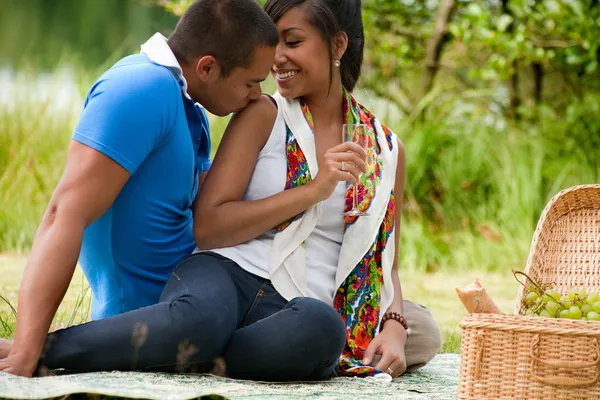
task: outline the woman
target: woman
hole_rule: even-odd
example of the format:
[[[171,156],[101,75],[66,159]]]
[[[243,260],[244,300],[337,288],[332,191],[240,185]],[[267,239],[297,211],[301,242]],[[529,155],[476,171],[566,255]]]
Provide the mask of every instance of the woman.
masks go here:
[[[404,183],[404,154],[402,143],[349,95],[359,78],[364,43],[359,0],[269,0],[265,8],[277,25],[281,36],[273,69],[280,91],[273,99],[265,96],[232,118],[203,187],[195,214],[195,238],[201,250],[176,267],[164,290],[160,304],[51,333],[39,366],[77,371],[118,370],[205,371],[217,357],[224,360],[228,375],[234,378],[276,381],[327,379],[335,373],[358,376],[400,376],[406,369],[418,369],[434,357],[440,346],[439,330],[426,308],[403,300],[396,267],[400,220],[400,204]],[[369,153],[354,143],[341,143],[342,123],[359,121],[370,125],[372,148]],[[353,194],[347,183],[358,184],[360,206],[370,217],[343,217],[344,206]]]
[[[196,242],[235,263],[247,272],[272,281],[267,286],[282,308],[286,303],[285,298],[304,296],[316,298],[335,307],[344,318],[348,337],[340,372],[352,375],[370,375],[382,370],[395,377],[403,373],[407,367],[414,370],[428,362],[440,348],[439,330],[427,309],[403,300],[397,269],[398,252],[393,250],[400,237],[400,213],[405,171],[404,150],[401,142],[349,95],[360,76],[364,38],[359,1],[343,1],[269,0],[264,8],[277,25],[280,39],[272,72],[278,83],[277,102],[265,97],[251,105],[233,119],[225,134],[204,189],[196,220]],[[342,142],[342,123],[355,120],[370,124],[380,151],[377,160],[370,160],[371,173],[360,180],[359,192],[366,192],[362,204],[372,216],[355,218],[342,216],[345,206],[348,210],[352,203],[352,186],[347,191],[345,180],[355,184],[361,172],[365,172],[360,149]],[[380,289],[382,300],[358,304],[349,287],[359,287],[360,263],[367,260],[369,244],[375,245],[371,259],[381,258],[370,271],[383,281],[383,285],[362,282],[362,290],[373,296]],[[355,321],[355,317],[369,309],[369,314],[384,319],[381,332],[373,338],[379,324]],[[305,235],[293,243],[297,235],[284,233],[291,229],[302,230],[316,210],[320,211]],[[375,238],[384,227],[394,231],[394,240],[387,241],[387,249],[377,248],[387,238]],[[365,248],[346,269],[343,258],[352,259],[351,244]],[[414,335],[407,337],[407,331],[396,316],[405,316]],[[381,223],[376,222],[378,196],[385,212]],[[352,237],[365,234],[365,228],[370,236],[365,243]],[[384,160],[386,151],[396,156],[394,160]],[[378,369],[361,368],[361,361]],[[353,302],[355,310],[342,310]],[[373,176],[385,165],[382,176]]]

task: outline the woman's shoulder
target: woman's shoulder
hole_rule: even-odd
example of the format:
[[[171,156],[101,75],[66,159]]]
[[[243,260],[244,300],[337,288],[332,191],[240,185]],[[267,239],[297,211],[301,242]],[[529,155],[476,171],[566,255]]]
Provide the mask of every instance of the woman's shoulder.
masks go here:
[[[275,99],[271,96],[264,94],[257,99],[252,101],[242,110],[237,113],[236,118],[242,118],[246,120],[253,120],[274,123],[278,113],[278,108]]]
[[[246,137],[244,140],[248,145],[253,147],[255,143],[260,150],[261,154],[269,152],[276,147],[279,142],[284,143],[285,139],[285,124],[282,109],[282,104],[283,98],[277,98],[277,94],[273,96],[263,94],[260,98],[252,101],[242,110],[233,116],[229,126],[232,131],[239,132],[239,134]]]
[[[248,135],[256,138],[260,141],[266,141],[270,134],[274,126],[278,114],[278,110],[271,99],[265,95],[252,101],[243,109],[233,115],[228,126],[228,130],[238,132],[238,131],[245,136],[248,131],[252,131],[253,135]]]

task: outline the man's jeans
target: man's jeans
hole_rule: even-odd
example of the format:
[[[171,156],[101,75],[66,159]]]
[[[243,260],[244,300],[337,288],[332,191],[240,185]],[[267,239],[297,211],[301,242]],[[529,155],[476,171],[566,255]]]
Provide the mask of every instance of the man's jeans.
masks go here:
[[[65,369],[71,372],[126,370],[185,372],[206,372],[218,356],[225,362],[227,375],[233,378],[272,381],[311,380],[326,379],[332,374],[345,344],[345,327],[340,315],[329,305],[311,298],[295,298],[288,302],[278,294],[269,281],[248,273],[231,260],[214,253],[199,253],[188,258],[176,268],[166,285],[158,304],[104,319],[50,333],[39,366],[51,369]]]

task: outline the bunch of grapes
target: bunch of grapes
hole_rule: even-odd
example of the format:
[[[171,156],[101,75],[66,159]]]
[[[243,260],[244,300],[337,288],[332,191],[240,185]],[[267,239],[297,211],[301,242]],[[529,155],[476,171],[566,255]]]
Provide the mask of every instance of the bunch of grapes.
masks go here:
[[[588,294],[585,289],[570,289],[567,294],[562,296],[555,289],[548,289],[543,291],[538,287],[531,285],[528,293],[525,299],[526,308],[525,315],[536,316],[540,316],[550,318],[564,318],[576,320],[587,320],[600,321],[600,294],[593,292]]]

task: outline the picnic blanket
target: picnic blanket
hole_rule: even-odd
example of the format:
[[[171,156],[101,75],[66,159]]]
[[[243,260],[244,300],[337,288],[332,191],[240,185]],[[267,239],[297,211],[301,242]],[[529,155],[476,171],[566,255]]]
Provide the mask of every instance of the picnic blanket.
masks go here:
[[[59,399],[84,398],[100,399],[106,396],[112,398],[127,398],[171,400],[182,400],[203,398],[240,400],[259,399],[316,399],[343,400],[370,399],[374,400],[397,399],[455,399],[458,384],[459,354],[440,354],[427,366],[421,370],[405,375],[390,382],[379,381],[372,378],[335,378],[327,381],[312,383],[284,383],[278,384],[235,380],[209,375],[174,374],[124,372],[108,372],[67,375],[28,379],[0,373],[0,399]]]

